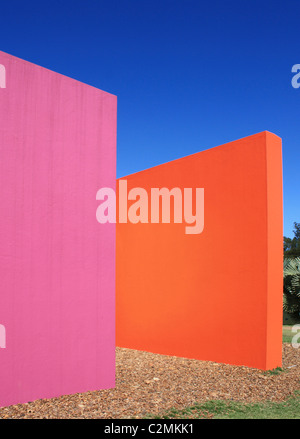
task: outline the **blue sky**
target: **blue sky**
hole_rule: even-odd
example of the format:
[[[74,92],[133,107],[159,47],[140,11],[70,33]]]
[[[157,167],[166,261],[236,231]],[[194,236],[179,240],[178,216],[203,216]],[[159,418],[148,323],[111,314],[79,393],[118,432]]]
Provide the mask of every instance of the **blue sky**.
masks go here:
[[[300,222],[299,172],[300,168],[300,90],[291,86],[292,66],[300,63],[300,39],[299,34],[300,0],[219,0],[213,1],[191,0],[103,0],[26,1],[8,0],[0,5],[0,50],[77,79],[118,96],[117,176],[121,177],[134,172],[265,130],[273,132],[283,138],[284,216],[284,235],[292,237],[293,221]]]

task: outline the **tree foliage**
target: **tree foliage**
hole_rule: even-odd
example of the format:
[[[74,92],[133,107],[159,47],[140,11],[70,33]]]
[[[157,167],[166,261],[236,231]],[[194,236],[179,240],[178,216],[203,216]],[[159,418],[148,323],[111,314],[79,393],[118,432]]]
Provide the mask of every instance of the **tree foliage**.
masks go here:
[[[300,311],[300,257],[295,258],[284,258],[284,294],[283,307],[285,311],[291,314],[299,315]]]
[[[283,305],[284,311],[298,316],[300,313],[300,223],[294,222],[294,231],[293,229],[294,238],[284,237],[284,290]]]
[[[294,222],[294,228],[293,232],[294,234],[294,238],[284,237],[284,256],[287,257],[300,257],[300,223]]]

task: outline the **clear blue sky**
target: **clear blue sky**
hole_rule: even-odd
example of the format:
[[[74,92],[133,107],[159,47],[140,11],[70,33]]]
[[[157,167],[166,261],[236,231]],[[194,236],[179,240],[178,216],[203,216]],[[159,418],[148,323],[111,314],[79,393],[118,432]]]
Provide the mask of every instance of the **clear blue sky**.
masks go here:
[[[292,65],[300,63],[300,0],[222,0],[212,1],[190,0],[97,0],[27,1],[7,0],[0,3],[0,50],[77,79],[118,96],[118,135],[117,176],[121,177],[134,172],[265,130],[273,132],[283,138],[284,208],[284,235],[292,237],[293,221],[300,222],[299,172],[300,168],[300,89],[291,87]]]

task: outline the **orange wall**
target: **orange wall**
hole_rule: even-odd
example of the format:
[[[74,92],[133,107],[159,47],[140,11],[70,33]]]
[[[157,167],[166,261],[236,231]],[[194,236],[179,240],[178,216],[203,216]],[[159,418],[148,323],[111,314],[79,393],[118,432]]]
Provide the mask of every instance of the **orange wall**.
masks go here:
[[[281,365],[282,285],[282,182],[281,139],[272,133],[263,132],[122,178],[128,181],[128,191],[134,187],[142,187],[149,192],[152,187],[204,188],[204,229],[202,233],[194,235],[185,234],[185,224],[130,224],[117,224],[116,273],[116,340],[117,346],[163,354],[254,367],[262,369],[271,369]]]

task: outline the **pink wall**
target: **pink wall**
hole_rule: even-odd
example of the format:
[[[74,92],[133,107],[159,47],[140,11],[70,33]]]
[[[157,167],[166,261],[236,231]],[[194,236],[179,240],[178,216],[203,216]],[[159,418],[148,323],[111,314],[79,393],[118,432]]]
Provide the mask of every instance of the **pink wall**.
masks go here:
[[[0,64],[6,68],[6,88],[0,89],[0,200],[1,204],[0,227],[0,324],[5,327],[6,347],[0,349],[0,406],[114,386],[115,366],[114,302],[115,278],[115,224],[99,225],[96,220],[96,192],[101,187],[115,187],[116,151],[116,97],[100,90],[6,54],[0,51]]]

